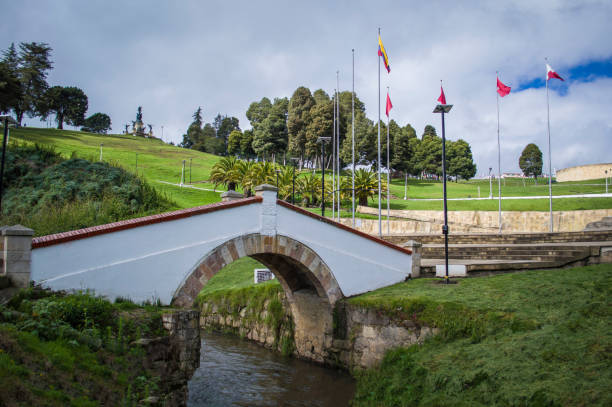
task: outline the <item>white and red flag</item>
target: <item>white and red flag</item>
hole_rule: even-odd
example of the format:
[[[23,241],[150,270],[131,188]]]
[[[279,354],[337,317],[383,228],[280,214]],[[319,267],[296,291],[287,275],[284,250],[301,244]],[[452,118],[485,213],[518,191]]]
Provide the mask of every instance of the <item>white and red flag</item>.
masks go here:
[[[497,92],[501,98],[509,94],[511,90],[511,87],[504,85],[497,77]]]
[[[438,99],[437,99],[441,104],[446,105],[446,100],[444,92],[442,86],[441,87],[441,93]]]
[[[561,79],[559,80],[564,81],[564,79],[557,74],[552,68],[549,64],[546,64],[547,72],[546,79],[547,81],[552,78]]]
[[[390,93],[387,93],[386,106],[386,114],[388,118],[389,116],[390,111],[393,107],[389,94]]]

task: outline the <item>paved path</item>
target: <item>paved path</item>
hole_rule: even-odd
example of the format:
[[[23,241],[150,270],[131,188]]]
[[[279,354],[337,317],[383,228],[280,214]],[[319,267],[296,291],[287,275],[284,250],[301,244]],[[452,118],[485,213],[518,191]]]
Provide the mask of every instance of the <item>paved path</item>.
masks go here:
[[[169,182],[158,180],[157,181],[157,182],[184,188],[189,188],[206,191],[215,192],[219,193],[220,194],[226,191],[223,191],[217,190],[204,188],[196,187],[192,185],[188,184],[177,184]]]
[[[612,198],[612,193],[602,193],[600,194],[587,194],[565,195],[553,195],[552,197],[553,199],[566,198],[604,198],[608,197]],[[547,195],[545,196],[518,196],[510,197],[502,196],[501,199],[504,200],[527,199],[547,199],[550,197]],[[484,198],[447,198],[448,201],[478,200],[498,200],[498,196],[491,198],[488,197]],[[416,201],[442,201],[443,198],[412,198],[409,200]]]

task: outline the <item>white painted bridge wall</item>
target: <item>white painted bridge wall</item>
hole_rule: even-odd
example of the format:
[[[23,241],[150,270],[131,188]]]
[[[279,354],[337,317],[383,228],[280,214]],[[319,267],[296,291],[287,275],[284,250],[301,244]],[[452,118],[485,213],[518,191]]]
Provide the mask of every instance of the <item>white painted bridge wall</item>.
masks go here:
[[[211,251],[228,240],[251,233],[270,235],[279,234],[287,236],[309,247],[319,255],[332,272],[345,296],[352,296],[405,280],[411,272],[411,255],[276,204],[276,192],[264,190],[262,203],[251,204],[133,228],[38,248],[32,250],[31,280],[57,290],[89,289],[112,300],[119,296],[137,301],[158,300],[168,305],[182,283]]]

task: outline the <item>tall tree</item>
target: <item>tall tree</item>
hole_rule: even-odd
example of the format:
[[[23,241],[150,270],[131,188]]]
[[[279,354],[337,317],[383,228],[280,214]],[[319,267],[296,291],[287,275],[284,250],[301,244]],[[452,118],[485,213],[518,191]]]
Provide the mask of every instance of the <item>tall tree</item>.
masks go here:
[[[442,139],[429,132],[424,134],[422,139],[416,152],[416,161],[418,170],[426,175],[441,175],[442,149]]]
[[[393,139],[394,149],[392,156],[392,168],[399,171],[412,174],[414,173],[412,166],[415,153],[414,149],[415,145],[411,140],[418,140],[416,136],[416,132],[409,123],[397,133],[395,135]]]
[[[536,144],[530,143],[523,150],[519,159],[519,166],[523,172],[527,176],[533,176],[537,181],[537,177],[542,174],[542,165],[543,167],[542,153]]]
[[[224,116],[219,125],[217,129],[217,137],[223,140],[225,145],[227,146],[231,132],[236,130],[240,132],[239,119],[235,117]]]
[[[228,154],[233,155],[237,155],[241,153],[240,144],[240,143],[242,139],[242,133],[238,130],[233,130],[230,134],[228,140],[228,145],[227,150]]]
[[[315,100],[308,88],[301,86],[295,90],[289,102],[288,109],[288,118],[287,122],[289,151],[293,154],[298,156],[303,160],[306,150],[306,129],[310,120],[310,110],[315,104]]]
[[[201,128],[203,124],[202,113],[202,109],[200,105],[197,110],[194,112],[193,116],[193,120],[192,124],[196,124],[199,128]]]
[[[25,113],[31,116],[44,114],[44,96],[48,88],[47,80],[47,73],[52,67],[52,63],[50,60],[51,49],[48,44],[32,42],[33,43],[20,43],[18,57],[13,45],[4,55],[4,59],[20,83],[20,91],[16,100],[12,107],[18,123],[20,126]]]
[[[111,118],[107,115],[103,113],[96,113],[85,119],[83,127],[80,131],[84,131],[96,133],[102,133],[106,134],[111,128]]]
[[[45,104],[41,111],[44,117],[51,113],[55,113],[55,118],[58,125],[58,129],[63,129],[63,123],[65,122],[70,125],[77,126],[84,124],[85,114],[88,108],[88,98],[82,90],[76,87],[69,87],[55,86],[47,90],[45,97]]]
[[[240,142],[240,151],[243,157],[248,158],[255,156],[255,153],[252,146],[253,138],[253,129],[249,130],[245,130],[242,135]]]
[[[271,155],[282,153],[287,149],[287,122],[288,98],[275,98],[274,103],[271,108],[268,115],[254,130],[253,148],[256,153],[265,157]]]
[[[20,84],[16,76],[14,71],[10,69],[9,64],[4,61],[0,61],[0,113],[4,113],[10,111],[15,104],[18,102],[21,89]]]
[[[330,98],[328,94],[322,89],[318,89],[313,93],[313,97],[315,101],[316,104],[322,104],[326,103],[330,101]]]
[[[475,176],[476,172],[476,166],[473,160],[472,154],[470,146],[466,141],[460,139],[453,142],[446,141],[448,145],[447,150],[448,174],[457,178],[462,177],[460,178],[467,180]]]
[[[423,139],[427,136],[437,137],[437,133],[434,127],[430,125],[426,125],[423,133],[421,139]]]
[[[317,141],[319,137],[329,137],[332,135],[333,121],[333,115],[332,104],[330,100],[326,102],[323,101],[314,105],[311,109],[309,115],[310,120],[306,128],[306,132],[305,155],[311,159],[313,159],[319,155],[321,150],[321,146]],[[326,155],[328,155],[327,151],[331,152],[331,143],[327,143],[326,147]]]

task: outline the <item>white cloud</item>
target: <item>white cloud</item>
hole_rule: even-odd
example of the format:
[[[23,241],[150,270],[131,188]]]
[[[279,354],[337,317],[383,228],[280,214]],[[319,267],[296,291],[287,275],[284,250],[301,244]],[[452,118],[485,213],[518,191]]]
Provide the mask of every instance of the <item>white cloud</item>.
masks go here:
[[[430,123],[440,128],[440,117],[431,113],[439,93],[439,79],[443,79],[448,101],[456,105],[446,121],[449,139],[464,138],[471,144],[480,174],[497,161],[496,119],[494,78],[496,69],[504,82],[516,89],[519,84],[544,75],[543,58],[548,56],[556,70],[563,74],[568,68],[595,59],[612,58],[611,29],[612,5],[609,1],[547,1],[479,2],[431,1],[427,2],[349,1],[334,3],[319,1],[293,3],[277,1],[259,2],[200,1],[162,2],[138,1],[129,2],[111,1],[85,2],[74,0],[48,2],[27,0],[5,5],[6,14],[13,16],[0,27],[5,49],[13,41],[46,41],[54,48],[55,69],[50,76],[50,83],[80,86],[90,97],[90,112],[101,111],[111,115],[116,132],[134,118],[137,105],[143,105],[145,122],[154,124],[158,132],[164,124],[164,135],[179,143],[195,109],[202,105],[207,122],[219,112],[239,117],[243,129],[249,127],[244,113],[252,100],[288,96],[300,85],[332,91],[336,86],[336,70],[340,69],[340,88],[351,89],[351,47],[356,49],[356,90],[371,119],[377,118],[377,77],[376,28],[382,26],[382,36],[391,61],[392,75],[382,74],[382,89],[389,84],[394,106],[393,117],[401,124],[411,123],[419,133]],[[610,161],[612,118],[604,105],[612,91],[609,78],[585,83],[572,82],[566,95],[551,94],[551,121],[553,164],[556,168],[591,162]],[[547,157],[544,89],[530,89],[509,95],[501,101],[502,170],[518,170],[518,156],[526,143],[535,142]]]

